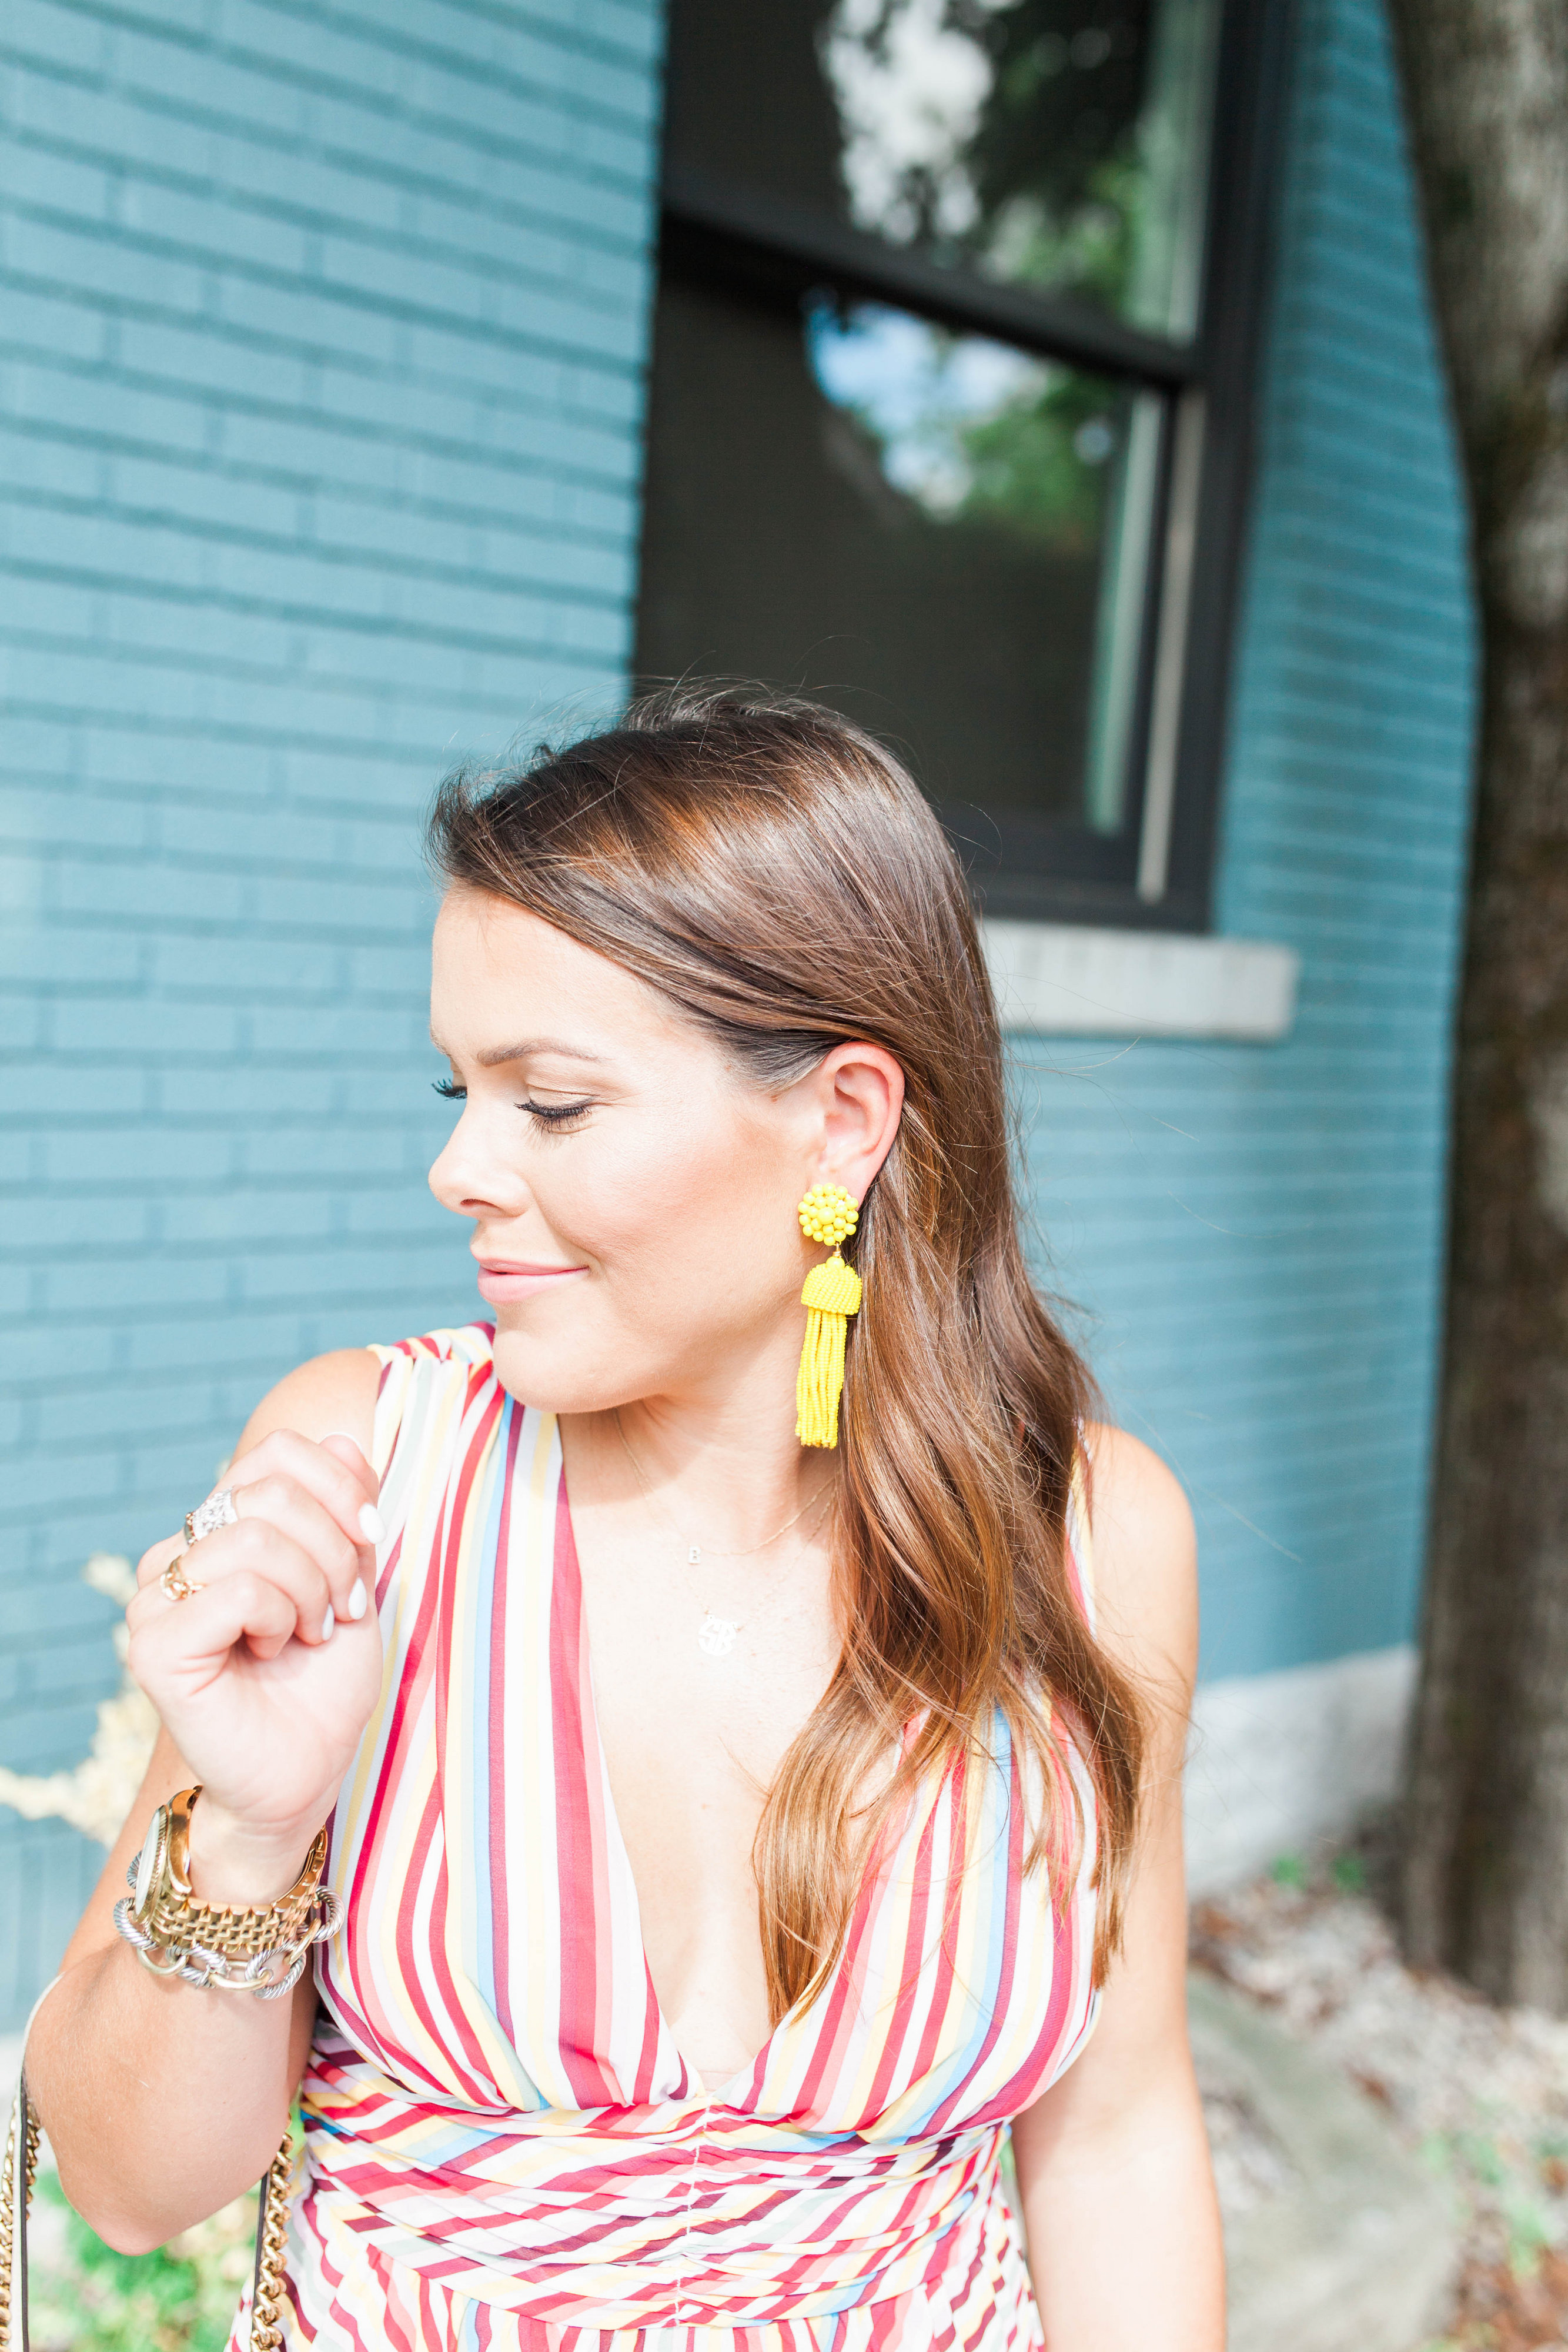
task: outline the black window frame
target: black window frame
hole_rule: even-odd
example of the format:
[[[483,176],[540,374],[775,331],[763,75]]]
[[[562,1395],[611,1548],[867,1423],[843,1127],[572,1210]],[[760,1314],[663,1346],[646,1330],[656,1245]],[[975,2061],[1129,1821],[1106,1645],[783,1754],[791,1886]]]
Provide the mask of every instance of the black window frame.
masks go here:
[[[987,915],[1196,932],[1210,928],[1214,854],[1253,464],[1260,360],[1277,203],[1293,0],[1224,0],[1216,72],[1204,274],[1197,329],[1186,343],[1151,335],[1077,298],[985,280],[755,189],[741,189],[664,156],[658,256],[659,274],[778,304],[825,289],[840,299],[887,303],[957,331],[982,335],[1158,393],[1166,403],[1157,501],[1149,564],[1126,828],[1114,837],[1077,826],[1013,816],[1001,827],[980,808],[942,806]],[[1020,869],[1004,861],[1021,853],[1040,862]]]

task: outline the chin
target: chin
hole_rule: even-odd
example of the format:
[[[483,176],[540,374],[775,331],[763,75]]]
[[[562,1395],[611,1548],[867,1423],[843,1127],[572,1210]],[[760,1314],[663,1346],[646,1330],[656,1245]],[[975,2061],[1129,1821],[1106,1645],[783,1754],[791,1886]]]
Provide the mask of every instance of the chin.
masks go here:
[[[526,1328],[526,1308],[496,1308],[495,1366],[502,1388],[520,1402],[556,1414],[591,1413],[629,1402],[644,1390],[612,1377],[604,1364],[588,1362],[575,1350],[550,1342]]]

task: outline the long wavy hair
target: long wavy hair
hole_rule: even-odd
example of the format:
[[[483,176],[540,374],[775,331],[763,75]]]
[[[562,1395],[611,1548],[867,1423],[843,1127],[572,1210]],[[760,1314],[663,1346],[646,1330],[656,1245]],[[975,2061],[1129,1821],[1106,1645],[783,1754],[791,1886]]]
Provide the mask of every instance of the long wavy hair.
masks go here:
[[[794,1083],[840,1041],[874,1041],[899,1060],[907,1086],[900,1131],[862,1208],[852,1253],[866,1286],[849,1340],[833,1562],[845,1643],[828,1691],[787,1752],[763,1809],[753,1855],[773,2021],[821,1981],[842,1946],[862,1868],[903,1789],[968,1751],[989,1752],[998,1707],[1049,1796],[1028,1855],[1063,1902],[1092,1836],[1098,1979],[1117,1946],[1140,1791],[1144,1733],[1137,1693],[1093,1637],[1072,1594],[1065,1559],[1065,1516],[1093,1394],[1087,1370],[1030,1284],[1018,1230],[998,1024],[968,896],[954,851],[914,782],[879,742],[834,713],[803,700],[728,688],[686,688],[636,701],[611,730],[497,771],[459,770],[439,790],[427,835],[433,866],[444,880],[519,906],[636,975],[716,1040],[739,1074],[769,1090]],[[1086,1774],[1093,1819],[1075,1792]]]

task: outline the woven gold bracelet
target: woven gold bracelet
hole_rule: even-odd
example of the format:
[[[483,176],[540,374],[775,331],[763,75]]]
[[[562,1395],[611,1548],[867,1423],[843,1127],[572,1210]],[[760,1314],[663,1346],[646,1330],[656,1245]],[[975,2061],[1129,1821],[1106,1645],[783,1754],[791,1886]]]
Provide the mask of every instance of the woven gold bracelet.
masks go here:
[[[240,1907],[207,1904],[193,1895],[188,1873],[191,1814],[201,1791],[200,1786],[179,1792],[156,1812],[141,1852],[127,1873],[131,1893],[114,1906],[114,1926],[151,1971],[204,1988],[249,1991],[261,1999],[277,1999],[291,1990],[303,1974],[310,1948],[335,1933],[343,1913],[340,1897],[320,1884],[328,1850],[327,1829],[318,1832],[296,1884],[274,1903],[264,1906]]]

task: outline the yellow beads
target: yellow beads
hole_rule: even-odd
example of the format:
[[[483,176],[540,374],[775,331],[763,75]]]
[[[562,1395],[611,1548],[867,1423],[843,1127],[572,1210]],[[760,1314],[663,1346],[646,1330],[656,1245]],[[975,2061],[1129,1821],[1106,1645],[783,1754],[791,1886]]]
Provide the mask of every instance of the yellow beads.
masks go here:
[[[856,1230],[859,1210],[851,1193],[837,1184],[818,1184],[810,1190],[799,1205],[799,1221],[806,1237],[832,1248],[833,1255],[808,1274],[801,1295],[808,1319],[798,1377],[798,1437],[804,1445],[832,1449],[837,1444],[839,1406],[844,1378],[847,1318],[859,1311],[862,1297],[861,1278],[842,1259],[838,1246]]]
[[[800,1202],[798,1212],[800,1227],[808,1238],[834,1248],[854,1233],[858,1221],[858,1207],[852,1195],[841,1186],[825,1183],[813,1186]]]

